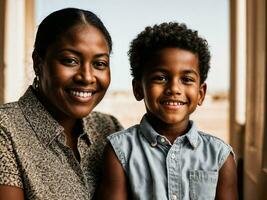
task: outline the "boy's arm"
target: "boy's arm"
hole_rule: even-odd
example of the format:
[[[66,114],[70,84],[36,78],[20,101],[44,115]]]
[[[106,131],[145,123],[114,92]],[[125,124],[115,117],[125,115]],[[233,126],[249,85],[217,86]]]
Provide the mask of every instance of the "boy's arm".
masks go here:
[[[127,188],[127,182],[124,170],[117,157],[113,149],[109,143],[105,148],[104,153],[104,159],[102,175],[101,181],[96,193],[96,199],[103,200],[127,200],[128,193]]]
[[[236,200],[238,199],[237,184],[237,175],[235,162],[232,154],[230,154],[225,162],[219,171],[219,176],[218,183],[216,191],[216,200]]]

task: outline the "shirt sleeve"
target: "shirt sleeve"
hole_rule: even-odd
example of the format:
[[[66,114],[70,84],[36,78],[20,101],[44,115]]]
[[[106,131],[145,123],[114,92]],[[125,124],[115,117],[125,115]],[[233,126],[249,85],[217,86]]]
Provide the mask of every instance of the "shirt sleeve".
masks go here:
[[[223,143],[223,147],[220,153],[221,154],[220,156],[219,165],[219,169],[221,168],[227,159],[230,154],[232,154],[234,158],[234,160],[236,160],[234,151],[233,151],[232,147],[228,144]]]
[[[15,186],[21,188],[23,188],[22,179],[21,180],[21,175],[16,157],[15,150],[12,143],[11,137],[10,137],[6,134],[2,128],[0,128],[0,185],[4,185]]]
[[[114,133],[116,134],[113,134],[107,137],[107,138],[109,141],[109,142],[113,149],[118,159],[121,163],[124,169],[126,168],[126,159],[125,155],[122,150],[121,147],[122,149],[123,144],[122,144],[124,140],[125,142],[127,141],[121,138],[123,138],[122,134],[118,133]]]

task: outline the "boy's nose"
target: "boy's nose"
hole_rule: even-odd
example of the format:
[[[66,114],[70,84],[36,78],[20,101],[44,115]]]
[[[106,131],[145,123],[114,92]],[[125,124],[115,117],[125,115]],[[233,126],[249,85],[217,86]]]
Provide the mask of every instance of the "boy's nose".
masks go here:
[[[182,89],[181,87],[181,83],[180,85],[179,81],[175,80],[171,80],[173,81],[170,81],[166,89],[166,94],[169,95],[181,94]]]

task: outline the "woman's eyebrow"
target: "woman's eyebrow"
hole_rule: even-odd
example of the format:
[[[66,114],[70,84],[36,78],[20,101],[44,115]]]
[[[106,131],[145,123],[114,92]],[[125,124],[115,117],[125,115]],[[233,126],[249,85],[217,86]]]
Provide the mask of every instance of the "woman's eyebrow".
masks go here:
[[[74,49],[68,48],[64,48],[66,49],[62,49],[58,52],[61,53],[67,52],[75,54],[80,56],[80,55],[84,54],[83,53]],[[109,58],[110,56],[110,54],[108,53],[99,53],[93,56],[96,58],[103,57],[105,57]]]
[[[101,57],[105,57],[109,58],[111,56],[107,53],[100,53],[98,54],[97,54],[93,57],[97,58]]]

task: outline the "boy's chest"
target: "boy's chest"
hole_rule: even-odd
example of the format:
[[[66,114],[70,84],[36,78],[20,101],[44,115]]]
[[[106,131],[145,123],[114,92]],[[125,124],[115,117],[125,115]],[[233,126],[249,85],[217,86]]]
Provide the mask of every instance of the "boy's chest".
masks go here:
[[[136,196],[137,199],[142,197],[146,199],[184,199],[182,200],[191,199],[195,200],[202,199],[208,200],[215,198],[216,188],[218,176],[218,165],[216,155],[211,156],[212,152],[207,152],[207,149],[195,149],[187,148],[183,144],[169,147],[159,145],[153,149],[148,146],[143,146],[137,155],[131,155],[128,165],[129,169],[130,169],[129,174],[133,192]]]

